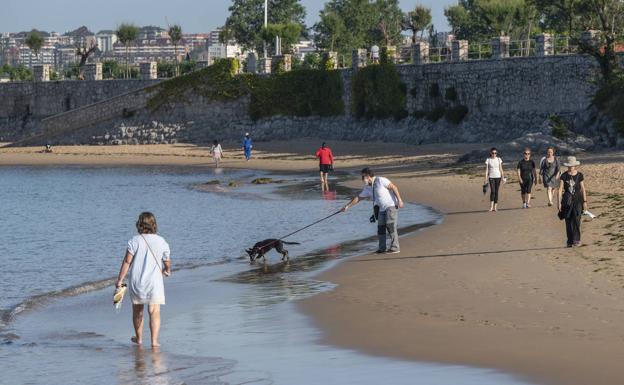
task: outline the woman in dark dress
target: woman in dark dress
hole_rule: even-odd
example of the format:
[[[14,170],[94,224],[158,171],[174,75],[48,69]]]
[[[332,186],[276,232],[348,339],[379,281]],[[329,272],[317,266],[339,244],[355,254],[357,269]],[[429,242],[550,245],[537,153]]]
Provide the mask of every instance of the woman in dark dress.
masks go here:
[[[560,180],[558,207],[560,219],[565,219],[567,238],[567,247],[579,246],[581,235],[580,231],[581,217],[584,211],[588,210],[587,198],[587,194],[584,182],[584,177],[582,173],[578,172],[577,168],[581,163],[573,156],[569,156],[563,165],[569,169],[561,175]]]

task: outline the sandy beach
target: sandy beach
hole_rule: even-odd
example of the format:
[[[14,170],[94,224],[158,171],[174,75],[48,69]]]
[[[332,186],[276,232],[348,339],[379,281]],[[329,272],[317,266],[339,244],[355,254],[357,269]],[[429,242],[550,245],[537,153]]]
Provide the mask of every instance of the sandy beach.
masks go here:
[[[351,259],[320,275],[319,279],[339,284],[335,290],[301,301],[299,306],[324,333],[323,342],[382,356],[495,368],[545,384],[621,384],[620,363],[624,355],[624,329],[619,322],[624,314],[624,268],[623,264],[624,242],[620,220],[623,213],[624,170],[622,153],[579,155],[589,192],[590,211],[600,215],[599,219],[583,222],[583,247],[566,249],[564,226],[556,217],[556,209],[546,206],[545,191],[538,187],[532,209],[522,210],[519,190],[513,181],[504,187],[499,213],[486,212],[488,201],[481,193],[482,165],[458,165],[454,163],[458,155],[487,145],[452,145],[410,146],[397,144],[329,143],[337,155],[337,170],[356,171],[363,165],[370,165],[399,185],[405,200],[426,204],[446,214],[443,224],[403,238],[401,255],[365,255]],[[52,154],[41,153],[41,148],[0,148],[0,165],[132,165],[203,166],[212,164],[206,148],[187,145],[163,146],[55,147]],[[258,143],[253,162],[245,162],[240,151],[226,144],[224,167],[318,172],[316,162],[312,155],[320,141],[303,140],[296,143]],[[517,158],[516,154],[504,155],[508,171],[516,171],[507,158]],[[361,184],[355,176],[353,186]]]

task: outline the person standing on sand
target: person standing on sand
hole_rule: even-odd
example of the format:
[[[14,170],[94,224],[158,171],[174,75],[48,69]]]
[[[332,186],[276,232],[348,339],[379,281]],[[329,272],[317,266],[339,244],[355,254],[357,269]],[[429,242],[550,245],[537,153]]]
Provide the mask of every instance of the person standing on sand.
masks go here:
[[[253,147],[251,137],[250,139],[250,135],[247,131],[243,140],[242,147],[247,162],[251,159],[251,151]]]
[[[560,183],[559,179],[561,175],[560,167],[558,159],[555,156],[555,152],[554,147],[548,147],[547,149],[546,156],[540,161],[540,177],[544,186],[547,190],[548,206],[553,206],[553,190],[558,188]]]
[[[130,340],[141,346],[144,320],[144,305],[148,305],[151,335],[151,343],[154,348],[160,346],[158,340],[160,328],[160,305],[165,305],[165,297],[163,275],[169,276],[171,271],[170,252],[169,246],[165,240],[157,234],[157,225],[155,216],[149,212],[142,212],[135,224],[139,234],[129,240],[125,256],[121,266],[116,285],[117,288],[121,287],[127,274],[128,276],[128,287],[133,306],[133,325],[136,333]]]
[[[223,151],[221,146],[218,140],[214,140],[212,145],[210,149],[210,152],[212,156],[215,163],[215,167],[218,168],[223,155]]]
[[[530,208],[531,193],[533,185],[537,185],[537,176],[535,162],[531,158],[531,150],[528,148],[524,148],[523,157],[518,163],[517,170],[523,203],[522,208]]]
[[[497,211],[500,185],[504,177],[503,164],[502,158],[497,157],[498,153],[497,149],[493,147],[490,151],[490,157],[486,159],[485,163],[486,167],[484,186],[485,185],[489,184],[490,190],[490,211]]]
[[[315,156],[319,159],[320,176],[321,182],[321,186],[323,191],[329,190],[328,179],[328,173],[333,170],[333,164],[334,158],[331,149],[327,147],[325,142],[323,142],[321,147],[317,151]]]
[[[583,212],[588,210],[587,193],[584,182],[584,175],[576,170],[581,163],[573,156],[569,156],[563,165],[569,169],[561,175],[558,196],[558,202],[559,219],[565,219],[567,239],[567,247],[575,247],[580,245],[581,233],[580,231],[581,219]]]
[[[373,171],[368,168],[364,168],[361,172],[361,177],[364,184],[363,190],[346,205],[343,207],[342,212],[346,212],[351,207],[359,202],[360,200],[368,198],[373,200],[374,210],[374,214],[371,218],[371,222],[378,221],[378,237],[379,245],[376,253],[382,253],[395,254],[400,252],[398,232],[397,233],[398,221],[398,210],[404,206],[398,187],[392,183],[386,178],[374,175]],[[390,234],[391,243],[389,249],[386,248],[386,233]]]

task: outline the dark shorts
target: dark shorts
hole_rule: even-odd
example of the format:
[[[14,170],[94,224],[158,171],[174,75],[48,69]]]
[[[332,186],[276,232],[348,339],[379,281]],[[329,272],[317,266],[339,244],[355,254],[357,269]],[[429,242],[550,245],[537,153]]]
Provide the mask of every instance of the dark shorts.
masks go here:
[[[520,184],[521,188],[521,193],[524,194],[530,194],[532,190],[533,182],[530,178],[528,181],[524,181],[524,182]]]
[[[326,173],[330,173],[328,172],[333,171],[332,166],[328,164],[321,164],[319,168],[320,170],[320,172]]]

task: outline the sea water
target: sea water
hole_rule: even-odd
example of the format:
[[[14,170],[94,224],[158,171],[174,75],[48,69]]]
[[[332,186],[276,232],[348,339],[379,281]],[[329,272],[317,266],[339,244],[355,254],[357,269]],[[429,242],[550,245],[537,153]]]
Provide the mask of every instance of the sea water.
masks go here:
[[[45,168],[13,167],[0,169],[0,205],[0,254],[4,263],[0,281],[2,316],[0,355],[3,370],[1,384],[416,384],[521,384],[520,380],[486,369],[410,362],[374,357],[317,343],[321,332],[312,327],[306,317],[296,311],[292,302],[333,288],[333,283],[316,281],[313,274],[345,258],[374,248],[375,225],[368,222],[371,209],[366,203],[288,238],[302,245],[288,245],[292,261],[287,265],[272,251],[267,265],[250,265],[242,250],[265,238],[280,237],[339,210],[351,192],[342,190],[320,193],[314,178],[297,175],[273,175],[243,170],[214,171],[205,169],[139,168]],[[131,333],[130,306],[125,302],[119,315],[111,308],[111,279],[116,275],[128,240],[135,232],[134,223],[139,213],[148,209],[156,214],[160,232],[171,245],[173,266],[182,267],[166,280],[167,305],[162,308],[163,325],[160,351],[137,349],[128,342]],[[425,207],[411,204],[399,214],[404,231],[438,223],[440,215]],[[270,176],[281,183],[258,186],[248,183],[258,176]],[[220,184],[203,184],[218,179]],[[238,187],[225,187],[232,181]]]

